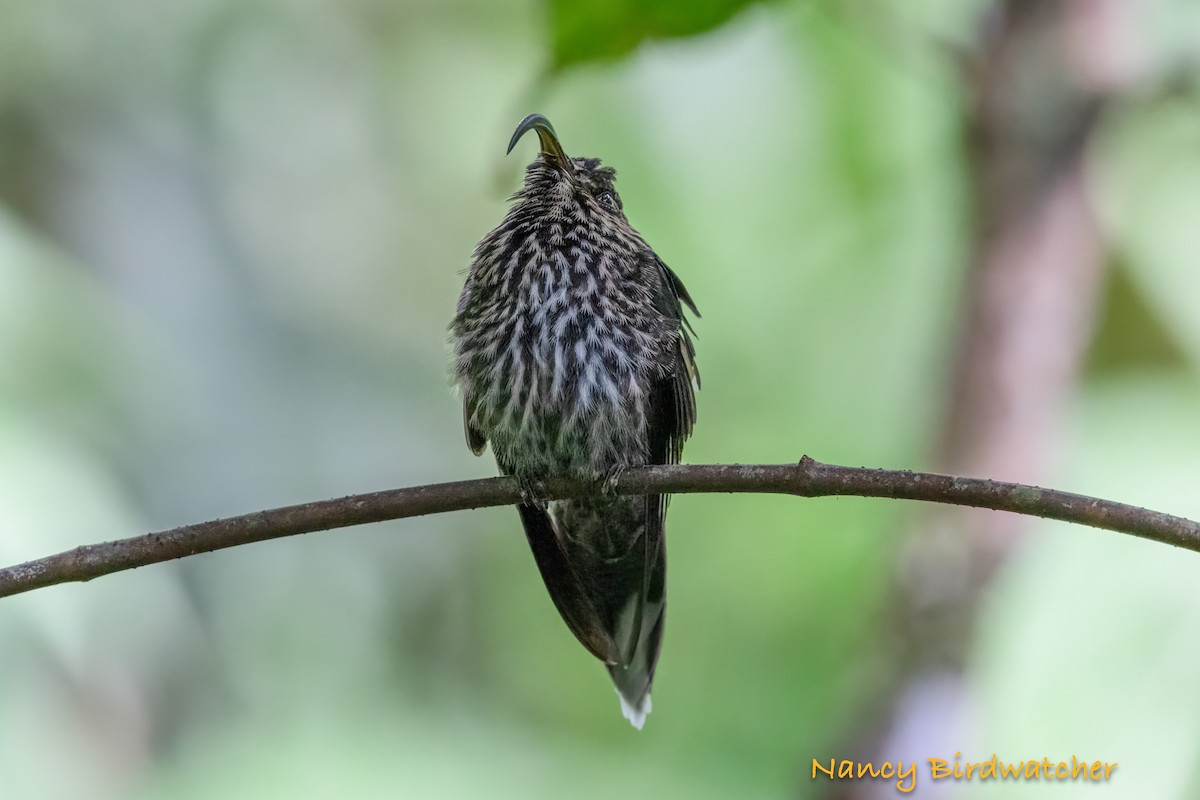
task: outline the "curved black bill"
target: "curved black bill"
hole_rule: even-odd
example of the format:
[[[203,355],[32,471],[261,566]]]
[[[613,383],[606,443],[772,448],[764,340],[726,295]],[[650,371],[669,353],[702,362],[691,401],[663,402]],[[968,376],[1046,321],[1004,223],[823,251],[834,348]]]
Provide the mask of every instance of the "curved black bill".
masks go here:
[[[531,130],[536,131],[539,138],[542,155],[552,156],[564,170],[573,175],[573,164],[563,149],[549,120],[541,114],[531,114],[521,121],[511,138],[506,152],[510,153],[524,134]]]

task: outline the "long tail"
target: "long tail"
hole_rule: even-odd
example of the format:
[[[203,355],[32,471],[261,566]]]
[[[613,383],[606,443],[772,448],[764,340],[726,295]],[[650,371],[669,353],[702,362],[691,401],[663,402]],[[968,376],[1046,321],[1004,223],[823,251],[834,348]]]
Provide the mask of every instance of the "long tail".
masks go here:
[[[665,545],[660,496],[600,501],[570,501],[551,504],[550,513],[529,504],[518,507],[530,546],[549,593],[565,622],[584,646],[606,664],[619,695],[624,716],[639,730],[651,708],[650,692],[661,645],[665,605]]]

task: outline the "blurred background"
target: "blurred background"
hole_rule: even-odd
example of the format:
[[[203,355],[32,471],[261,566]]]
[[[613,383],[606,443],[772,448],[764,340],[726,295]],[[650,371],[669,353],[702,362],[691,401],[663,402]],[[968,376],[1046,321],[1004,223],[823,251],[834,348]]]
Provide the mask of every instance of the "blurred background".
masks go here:
[[[1047,0],[594,2],[493,0],[0,1],[0,561],[9,564],[74,546],[279,505],[398,486],[494,475],[494,463],[469,455],[448,378],[447,328],[474,243],[500,219],[534,145],[502,157],[515,123],[532,110],[549,115],[569,152],[614,164],[628,215],[699,302],[700,423],[684,457],[693,463],[819,460],[1030,481],[1200,518],[1200,8],[1187,0]],[[651,718],[639,734],[623,720],[605,672],[570,636],[548,599],[511,508],[459,513],[268,542],[0,601],[0,794],[4,799],[510,797],[862,798],[899,796],[890,784],[812,781],[812,758],[1094,758],[1121,764],[1110,784],[919,784],[917,797],[1197,797],[1200,785],[1200,557],[1126,536],[996,514],[954,512],[883,500],[697,495],[676,498],[670,513],[670,614]]]

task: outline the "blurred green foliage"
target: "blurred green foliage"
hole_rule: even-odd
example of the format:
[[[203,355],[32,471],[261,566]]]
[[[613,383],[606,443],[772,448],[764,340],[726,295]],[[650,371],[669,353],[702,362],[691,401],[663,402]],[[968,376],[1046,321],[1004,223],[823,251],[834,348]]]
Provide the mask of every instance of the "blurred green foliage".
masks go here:
[[[0,0],[0,557],[10,563],[79,544],[317,497],[494,473],[467,452],[447,377],[446,329],[474,242],[499,220],[528,149],[503,160],[504,142],[524,113],[547,113],[570,151],[615,164],[629,217],[687,283],[699,304],[700,418],[686,461],[794,461],[805,452],[832,462],[922,468],[938,429],[972,227],[962,139],[967,87],[941,44],[974,42],[980,4],[937,2],[899,10],[874,4],[419,2],[110,2]],[[276,541],[0,602],[0,797],[39,800],[206,797],[817,797],[809,760],[832,755],[872,707],[885,672],[888,588],[912,506],[874,500],[692,496],[676,498],[670,511],[670,613],[653,714],[641,735],[627,728],[601,668],[573,641],[547,599],[512,511],[495,509]],[[1196,558],[1125,537],[1046,524],[1035,529],[989,599],[969,673],[982,715],[977,747],[1019,756],[1079,752],[1122,762],[1119,783],[1052,790],[1169,798],[1192,796],[1200,727],[1188,675],[1198,631]],[[1088,162],[1094,203],[1118,258],[1092,364],[1062,432],[1049,484],[1198,517],[1199,232],[1200,114],[1195,98],[1145,93],[1115,107]],[[1155,0],[1144,35],[1180,66],[1186,3]]]

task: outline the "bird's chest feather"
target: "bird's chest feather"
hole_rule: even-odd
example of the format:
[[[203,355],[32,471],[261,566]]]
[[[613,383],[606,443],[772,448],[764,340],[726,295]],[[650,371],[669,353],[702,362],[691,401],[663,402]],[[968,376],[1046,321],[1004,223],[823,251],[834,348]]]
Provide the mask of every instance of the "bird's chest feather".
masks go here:
[[[557,471],[601,472],[616,465],[645,462],[646,395],[653,376],[654,333],[638,311],[648,306],[632,264],[606,262],[578,246],[538,253],[510,275],[503,302],[491,315],[495,321],[477,366],[473,371],[477,422],[490,439],[497,454],[516,467],[532,472]]]

